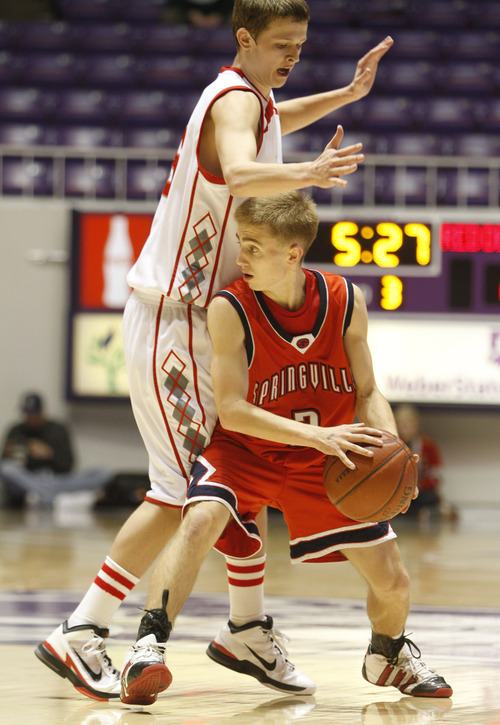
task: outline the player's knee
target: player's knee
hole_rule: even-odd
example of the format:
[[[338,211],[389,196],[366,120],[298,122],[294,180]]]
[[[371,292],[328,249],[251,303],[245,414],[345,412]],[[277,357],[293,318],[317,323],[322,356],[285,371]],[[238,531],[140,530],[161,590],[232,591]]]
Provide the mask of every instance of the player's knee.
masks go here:
[[[224,506],[215,502],[199,502],[188,507],[183,523],[184,536],[188,541],[189,545],[197,546],[218,538],[222,532],[227,522],[228,516]]]

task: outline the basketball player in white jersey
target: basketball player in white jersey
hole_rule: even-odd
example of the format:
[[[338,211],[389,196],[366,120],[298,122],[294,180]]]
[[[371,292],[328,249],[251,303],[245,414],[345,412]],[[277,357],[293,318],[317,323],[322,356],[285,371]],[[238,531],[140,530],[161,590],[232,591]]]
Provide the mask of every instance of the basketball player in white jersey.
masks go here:
[[[153,221],[150,235],[128,278],[133,291],[124,312],[123,333],[132,408],[149,455],[150,492],[122,527],[105,562],[77,609],[35,650],[38,657],[62,677],[67,677],[81,693],[100,700],[119,697],[120,679],[104,648],[113,614],[178,528],[192,464],[209,441],[216,419],[209,369],[211,348],[206,326],[206,308],[213,294],[238,277],[234,208],[245,198],[314,186],[325,188],[348,185],[342,177],[354,172],[363,158],[360,143],[340,149],[343,132],[340,126],[320,157],[304,163],[281,163],[281,135],[301,129],[344,105],[364,97],[373,85],[379,61],[394,41],[388,37],[359,61],[353,80],[347,87],[276,104],[272,89],[283,87],[299,58],[308,33],[309,10],[305,0],[235,0],[233,15],[233,30],[238,50],[232,66],[223,68],[214,82],[205,89],[188,123]],[[265,553],[247,560],[227,559],[231,627],[223,628],[225,647],[230,649],[231,633],[237,633],[239,645],[248,630],[252,649],[244,663],[234,654],[232,669],[258,677],[264,662],[275,662],[273,689],[299,694],[314,691],[314,683],[291,665],[275,642],[272,618],[264,613],[263,588]],[[140,632],[129,661],[141,662],[135,696],[142,688],[147,692],[163,659],[165,631]],[[156,587],[163,577],[153,575],[148,603],[158,599]],[[265,520],[259,522],[259,530],[265,529]]]

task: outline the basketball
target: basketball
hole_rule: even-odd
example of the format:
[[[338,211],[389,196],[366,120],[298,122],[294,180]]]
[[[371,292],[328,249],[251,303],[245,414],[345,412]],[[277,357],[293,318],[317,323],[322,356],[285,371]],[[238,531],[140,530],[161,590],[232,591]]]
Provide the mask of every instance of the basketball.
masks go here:
[[[349,452],[348,457],[356,465],[356,469],[350,469],[336,456],[327,456],[323,474],[325,490],[330,500],[341,513],[357,521],[364,522],[373,522],[391,519],[407,507],[411,500],[418,481],[417,468],[412,452],[398,436],[384,431],[382,438],[383,446],[368,446],[375,454],[370,458]]]

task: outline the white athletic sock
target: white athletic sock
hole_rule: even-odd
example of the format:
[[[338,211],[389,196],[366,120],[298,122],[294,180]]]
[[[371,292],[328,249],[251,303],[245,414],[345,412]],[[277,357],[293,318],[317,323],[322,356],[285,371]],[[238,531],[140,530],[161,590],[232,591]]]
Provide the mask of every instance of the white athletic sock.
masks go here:
[[[72,627],[81,624],[96,624],[100,627],[109,628],[112,619],[121,603],[138,582],[139,578],[135,577],[117,564],[108,556],[92,584],[75,610],[68,619],[68,626]]]
[[[230,603],[230,620],[234,625],[239,626],[254,621],[263,621],[265,617],[264,608],[264,577],[266,554],[258,558],[244,560],[225,557],[228,575],[228,583]]]

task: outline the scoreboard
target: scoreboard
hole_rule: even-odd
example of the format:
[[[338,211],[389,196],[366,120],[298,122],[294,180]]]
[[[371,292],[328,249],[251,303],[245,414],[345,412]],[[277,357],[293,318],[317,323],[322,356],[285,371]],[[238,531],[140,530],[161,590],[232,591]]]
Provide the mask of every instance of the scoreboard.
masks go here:
[[[376,213],[347,215],[343,209],[334,220],[330,210],[321,209],[318,237],[307,254],[306,265],[336,272],[348,277],[362,288],[370,312],[426,313],[441,315],[455,314],[500,315],[500,213],[489,210],[471,215],[469,210],[460,217],[456,210],[447,214],[443,212],[413,213],[409,211],[383,215]]]

